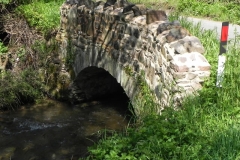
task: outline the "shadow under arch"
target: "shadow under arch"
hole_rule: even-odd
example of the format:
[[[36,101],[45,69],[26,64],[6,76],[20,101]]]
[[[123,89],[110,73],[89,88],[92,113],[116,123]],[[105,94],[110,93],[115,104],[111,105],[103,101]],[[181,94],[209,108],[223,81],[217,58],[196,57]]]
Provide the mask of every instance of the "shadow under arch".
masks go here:
[[[130,104],[130,99],[125,92],[123,88],[117,81],[109,72],[102,68],[94,67],[96,66],[89,66],[91,67],[87,67],[80,71],[76,77],[73,81],[70,87],[70,92],[69,96],[71,104],[75,104],[93,101],[98,101],[110,103],[114,103],[116,108],[115,109],[123,113],[128,116],[131,116],[135,114],[131,103]]]

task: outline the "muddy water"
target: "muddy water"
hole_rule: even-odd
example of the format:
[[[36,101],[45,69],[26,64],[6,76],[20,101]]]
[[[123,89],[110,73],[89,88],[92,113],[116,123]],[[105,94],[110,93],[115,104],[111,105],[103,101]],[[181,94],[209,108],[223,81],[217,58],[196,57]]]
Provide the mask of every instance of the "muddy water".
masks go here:
[[[74,106],[70,106],[64,103],[57,102],[52,100],[45,100],[34,105],[24,106],[19,110],[12,112],[8,112],[0,113],[0,160],[58,160],[73,160],[87,156],[87,147],[93,145],[100,137],[98,133],[103,129],[107,129],[121,131],[128,125],[128,118],[126,118],[128,104],[126,100],[115,98],[110,101],[95,101]]]

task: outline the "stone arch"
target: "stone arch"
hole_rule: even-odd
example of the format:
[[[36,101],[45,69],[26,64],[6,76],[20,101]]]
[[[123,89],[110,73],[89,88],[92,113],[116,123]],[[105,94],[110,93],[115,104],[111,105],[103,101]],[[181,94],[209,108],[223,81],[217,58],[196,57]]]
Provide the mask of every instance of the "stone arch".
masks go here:
[[[116,62],[109,54],[115,54],[113,53],[109,53],[105,50],[101,50],[101,46],[93,45],[88,45],[84,50],[78,48],[78,49],[74,51],[75,55],[74,58],[73,69],[76,76],[75,80],[74,81],[75,83],[81,81],[85,84],[85,81],[93,79],[94,80],[100,80],[98,76],[99,75],[103,75],[102,83],[104,78],[107,80],[105,84],[109,82],[110,83],[118,83],[120,87],[121,86],[123,93],[124,91],[133,105],[135,102],[135,98],[134,98],[138,93],[137,85],[136,82],[135,78],[128,73],[127,72],[128,66],[123,66],[123,65]],[[106,93],[112,93],[115,92],[111,89],[107,89]],[[112,87],[114,88],[118,91],[121,91],[118,87],[113,85]],[[86,99],[91,99],[92,95],[88,94],[87,95]],[[100,86],[99,86],[102,91],[107,88]],[[95,97],[100,97],[100,95],[95,95]],[[98,87],[96,82],[95,84],[97,88]],[[80,76],[83,75],[83,77]],[[111,79],[108,78],[111,77]]]
[[[106,70],[113,76],[122,87],[130,99],[134,108],[138,107],[137,99],[141,92],[138,86],[138,75],[142,76],[142,72],[146,73],[142,78],[153,93],[153,97],[159,104],[159,109],[170,104],[179,105],[187,94],[191,94],[197,90],[201,89],[203,81],[210,76],[210,65],[204,56],[204,48],[198,38],[191,35],[188,30],[182,27],[178,21],[169,22],[164,11],[152,10],[134,4],[130,4],[123,0],[124,4],[123,6],[119,0],[111,2],[90,3],[83,1],[79,3],[70,0],[63,4],[61,8],[61,26],[56,38],[60,43],[61,53],[61,58],[65,61],[66,57],[70,56],[75,75],[78,75],[83,69],[93,66]]]
[[[71,102],[78,105],[78,103],[87,102],[92,102],[97,104],[100,102],[98,101],[109,104],[109,102],[114,104],[119,103],[115,106],[110,106],[115,108],[129,118],[133,115],[135,111],[134,110],[130,99],[126,93],[124,89],[111,74],[107,71],[105,69],[93,66],[89,66],[81,70],[75,78],[72,83],[70,89],[70,93],[69,97]]]
[[[76,77],[73,82],[72,87],[75,87],[76,93],[77,91],[84,100],[100,99],[106,97],[110,97],[116,94],[125,94],[124,90],[114,77],[107,71],[105,69],[96,67],[95,66],[91,66],[85,68],[79,72],[79,73]]]

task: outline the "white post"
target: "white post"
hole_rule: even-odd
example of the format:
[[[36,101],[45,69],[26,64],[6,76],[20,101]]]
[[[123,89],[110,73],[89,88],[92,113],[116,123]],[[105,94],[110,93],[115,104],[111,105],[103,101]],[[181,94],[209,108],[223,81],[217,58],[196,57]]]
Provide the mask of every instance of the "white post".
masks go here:
[[[218,87],[222,87],[222,83],[224,75],[224,69],[226,60],[226,56],[223,54],[224,55],[219,55],[218,60],[218,64],[217,75],[217,79],[216,86]]]
[[[227,51],[227,44],[228,34],[229,22],[223,22],[222,24],[221,39],[220,46],[220,50],[218,59],[218,63],[217,78],[216,86],[218,87],[222,87],[222,83],[224,75],[224,71],[226,59],[226,55],[224,53],[228,52]]]

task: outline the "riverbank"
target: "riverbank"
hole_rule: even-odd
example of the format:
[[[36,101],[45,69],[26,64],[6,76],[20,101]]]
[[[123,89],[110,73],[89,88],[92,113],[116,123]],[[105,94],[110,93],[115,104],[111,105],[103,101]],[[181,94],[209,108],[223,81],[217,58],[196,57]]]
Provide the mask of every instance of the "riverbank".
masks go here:
[[[1,57],[0,66],[1,87],[0,94],[0,109],[9,110],[15,109],[23,104],[36,101],[36,100],[45,96],[63,100],[64,98],[59,95],[57,91],[61,90],[64,93],[64,86],[58,78],[59,74],[60,61],[58,57],[58,46],[55,38],[60,19],[59,14],[59,8],[63,1],[52,1],[50,2],[40,1],[32,3],[32,1],[12,1],[7,4],[1,4],[2,14],[0,19],[1,23],[0,28],[1,32],[0,59]],[[69,81],[65,80],[66,84]],[[51,6],[57,7],[55,9]],[[30,16],[33,19],[29,19]]]

